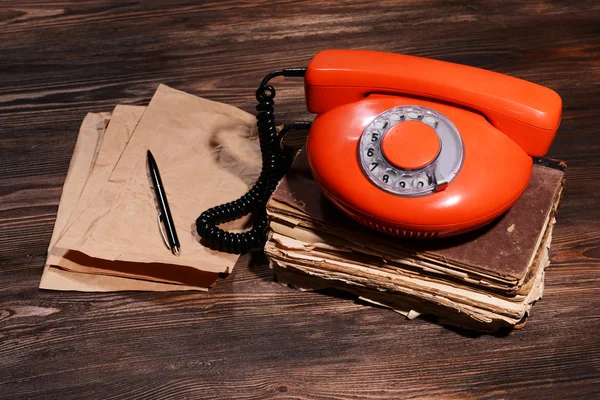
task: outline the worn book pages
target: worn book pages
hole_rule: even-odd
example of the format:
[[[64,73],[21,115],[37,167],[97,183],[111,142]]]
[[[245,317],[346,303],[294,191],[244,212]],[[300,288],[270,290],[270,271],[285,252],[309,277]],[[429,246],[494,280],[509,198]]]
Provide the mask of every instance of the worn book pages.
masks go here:
[[[544,271],[549,263],[548,253],[555,215],[563,185],[563,171],[536,165],[529,186],[516,204],[501,218],[486,228],[462,237],[424,241],[406,240],[376,232],[352,221],[328,202],[320,192],[308,169],[305,155],[302,151],[269,202],[267,207],[272,233],[265,247],[265,251],[280,282],[304,289],[336,288],[350,292],[368,302],[389,307],[412,318],[421,314],[435,314],[447,323],[473,329],[489,331],[522,325],[534,302],[542,296]]]
[[[531,288],[527,294],[510,297],[469,286],[457,285],[450,281],[430,279],[416,274],[410,275],[377,268],[378,260],[371,264],[365,259],[358,261],[352,255],[336,254],[330,249],[320,252],[318,243],[300,241],[274,232],[265,249],[279,282],[303,289],[319,289],[328,287],[345,290],[360,296],[363,300],[391,308],[407,316],[417,316],[421,314],[433,314],[445,318],[449,323],[473,329],[494,331],[504,327],[510,327],[518,325],[530,311],[534,302],[542,297],[543,291],[544,270],[549,264],[548,252],[551,240],[552,223],[545,236],[535,265]]]
[[[530,184],[517,203],[501,218],[474,232],[452,238],[433,240],[412,240],[402,239],[372,230],[350,219],[324,198],[312,176],[304,149],[297,156],[292,167],[267,204],[267,210],[272,220],[279,220],[303,226],[308,230],[320,230],[342,238],[351,243],[360,252],[376,254],[385,253],[389,261],[411,266],[430,274],[448,275],[477,284],[482,284],[499,290],[517,293],[529,279],[529,268],[540,244],[545,227],[548,222],[549,199],[555,198],[563,175],[562,171],[536,166]],[[452,269],[446,266],[448,260],[452,261]]]
[[[152,263],[158,271],[161,265],[175,265],[192,268],[198,271],[217,273],[230,271],[239,256],[213,251],[199,244],[195,232],[195,220],[200,213],[211,206],[235,199],[242,195],[255,180],[260,171],[260,151],[256,137],[254,117],[236,108],[193,96],[161,85],[146,110],[118,161],[96,197],[81,210],[76,210],[66,229],[55,245],[57,249],[81,253],[88,257],[111,261]],[[157,213],[154,196],[147,173],[146,149],[152,150],[158,163],[181,244],[181,257],[174,257],[165,246],[157,225]],[[229,229],[243,228],[247,221],[239,221],[230,224]],[[170,276],[164,276],[162,282],[173,282]]]

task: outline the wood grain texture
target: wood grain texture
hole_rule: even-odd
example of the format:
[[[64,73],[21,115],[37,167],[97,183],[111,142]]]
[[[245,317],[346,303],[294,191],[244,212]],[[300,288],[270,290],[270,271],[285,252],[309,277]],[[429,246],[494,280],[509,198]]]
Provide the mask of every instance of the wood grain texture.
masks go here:
[[[520,398],[600,398],[600,138],[596,116],[600,92],[600,3],[592,1],[266,1],[41,1],[0,1],[0,321],[0,398],[122,399],[127,398],[247,399]],[[424,320],[407,321],[390,311],[361,305],[338,295],[300,292],[275,284],[263,257],[243,258],[235,271],[208,294],[159,293],[76,294],[37,290],[61,192],[80,122],[88,111],[109,111],[117,104],[147,104],[159,82],[253,112],[254,90],[266,72],[285,66],[304,66],[317,51],[329,48],[354,48],[406,53],[472,65],[527,79],[555,89],[564,100],[564,119],[549,156],[567,160],[567,182],[556,225],[544,299],[536,304],[527,326],[504,337],[471,337]],[[310,118],[304,109],[302,85],[294,79],[276,81],[278,121]]]

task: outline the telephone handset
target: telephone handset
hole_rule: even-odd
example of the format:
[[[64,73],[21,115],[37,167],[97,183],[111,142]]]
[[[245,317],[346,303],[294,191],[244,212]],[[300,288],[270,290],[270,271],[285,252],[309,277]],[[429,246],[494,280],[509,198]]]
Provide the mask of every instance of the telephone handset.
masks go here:
[[[562,107],[561,98],[552,90],[527,81],[472,67],[405,55],[368,51],[346,50],[327,50],[317,54],[306,68],[283,69],[267,75],[257,92],[257,116],[263,156],[263,170],[257,184],[241,199],[206,211],[197,220],[198,233],[211,248],[232,252],[245,252],[264,243],[267,226],[264,206],[292,159],[280,150],[281,135],[276,134],[273,113],[274,89],[267,83],[275,76],[304,76],[307,108],[311,112],[317,114],[310,128],[306,147],[308,160],[315,180],[326,197],[353,219],[376,230],[402,237],[429,238],[457,235],[485,225],[509,209],[521,195],[528,183],[532,172],[532,157],[544,156],[550,146],[560,123]],[[216,224],[238,218],[252,210],[263,214],[250,232],[238,234],[222,231]],[[291,124],[292,129],[304,126]]]

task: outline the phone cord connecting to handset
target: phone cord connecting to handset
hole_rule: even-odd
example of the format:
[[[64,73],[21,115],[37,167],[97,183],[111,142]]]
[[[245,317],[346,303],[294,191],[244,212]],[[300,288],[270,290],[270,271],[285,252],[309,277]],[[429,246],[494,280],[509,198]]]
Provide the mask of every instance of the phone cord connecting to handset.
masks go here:
[[[262,248],[267,238],[267,226],[266,203],[293,161],[292,155],[282,149],[281,142],[286,132],[290,130],[304,130],[310,128],[310,122],[296,122],[285,126],[278,135],[276,128],[273,109],[275,93],[274,88],[268,84],[270,80],[278,76],[294,77],[303,77],[307,68],[287,68],[269,73],[263,80],[256,92],[257,106],[257,121],[259,140],[262,158],[262,168],[258,179],[249,191],[237,200],[213,207],[203,212],[196,221],[196,229],[203,242],[211,249],[230,253],[243,254],[255,249]],[[216,225],[239,219],[251,212],[256,213],[256,219],[253,226],[249,231],[241,233],[227,232]]]

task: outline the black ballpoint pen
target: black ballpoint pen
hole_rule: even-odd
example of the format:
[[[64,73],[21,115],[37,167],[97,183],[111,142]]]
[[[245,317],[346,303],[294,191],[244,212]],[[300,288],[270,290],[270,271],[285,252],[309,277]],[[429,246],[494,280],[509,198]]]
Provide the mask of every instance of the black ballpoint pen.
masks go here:
[[[148,165],[157,200],[160,208],[159,221],[159,227],[168,246],[174,255],[179,255],[180,251],[180,245],[175,228],[174,222],[170,210],[165,191],[156,162],[149,149],[147,152],[147,157]],[[166,239],[162,229],[161,221],[164,223],[166,230]]]

